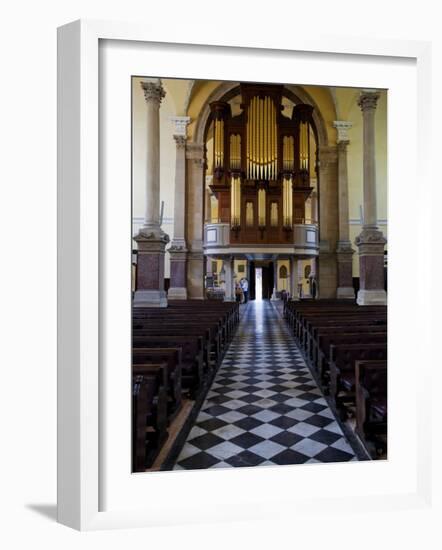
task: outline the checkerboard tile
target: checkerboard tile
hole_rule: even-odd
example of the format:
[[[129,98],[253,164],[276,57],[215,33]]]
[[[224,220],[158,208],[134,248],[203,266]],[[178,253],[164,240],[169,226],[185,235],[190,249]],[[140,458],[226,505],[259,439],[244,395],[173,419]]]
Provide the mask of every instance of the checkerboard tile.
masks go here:
[[[268,301],[248,303],[238,329],[202,406],[194,426],[191,430],[174,468],[179,470],[251,466],[350,461],[357,460],[356,456],[311,374],[294,340],[280,316]]]

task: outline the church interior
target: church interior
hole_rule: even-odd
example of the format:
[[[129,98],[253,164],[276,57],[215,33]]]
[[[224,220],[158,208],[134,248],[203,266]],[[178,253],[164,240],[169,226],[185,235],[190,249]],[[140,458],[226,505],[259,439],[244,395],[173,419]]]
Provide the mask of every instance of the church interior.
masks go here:
[[[132,472],[304,464],[387,459],[387,90],[305,85],[132,77]]]

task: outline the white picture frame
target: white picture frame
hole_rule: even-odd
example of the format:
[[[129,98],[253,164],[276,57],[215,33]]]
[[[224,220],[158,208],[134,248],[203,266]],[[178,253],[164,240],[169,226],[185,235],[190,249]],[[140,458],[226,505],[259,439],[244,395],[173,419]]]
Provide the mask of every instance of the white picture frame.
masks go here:
[[[132,71],[122,50],[150,48],[151,71],[138,74],[175,77],[187,68],[180,63],[175,74],[158,69],[163,55],[186,56],[198,55],[207,62],[216,55],[226,58],[219,66],[205,66],[206,78],[223,78],[222,63],[229,59],[232,66],[228,80],[240,80],[234,73],[246,70],[242,61],[246,53],[253,60],[247,70],[253,76],[253,65],[266,58],[290,60],[294,56],[327,67],[331,62],[344,66],[348,63],[365,63],[352,77],[370,87],[380,87],[393,66],[414,66],[417,91],[409,90],[411,117],[416,115],[416,139],[401,144],[409,152],[410,169],[396,172],[389,183],[395,188],[400,174],[406,190],[410,189],[419,158],[419,176],[431,186],[429,124],[431,109],[427,84],[431,77],[430,44],[425,42],[370,40],[342,36],[313,38],[302,34],[274,38],[271,45],[239,37],[214,44],[190,43],[185,33],[171,36],[146,30],[142,25],[96,21],[75,21],[58,30],[58,309],[58,522],[80,530],[87,530],[261,518],[267,502],[266,517],[288,517],[295,512],[310,515],[335,507],[355,507],[364,512],[429,508],[431,500],[430,432],[428,422],[431,404],[424,387],[430,376],[430,363],[421,365],[422,377],[403,387],[411,392],[409,417],[413,456],[403,464],[393,450],[387,463],[369,463],[373,476],[391,478],[392,484],[381,492],[376,483],[359,491],[355,483],[359,478],[362,487],[368,471],[357,464],[314,465],[317,484],[309,494],[302,488],[297,468],[306,479],[312,474],[298,466],[242,469],[216,472],[173,472],[133,475],[126,469],[120,474],[126,485],[113,490],[112,506],[105,502],[103,485],[113,482],[113,468],[120,469],[126,458],[105,464],[111,443],[106,442],[107,403],[118,389],[111,384],[103,386],[103,374],[108,354],[103,343],[103,333],[111,289],[120,288],[123,295],[114,299],[125,303],[126,286],[118,287],[126,272],[115,273],[103,283],[103,277],[110,277],[105,268],[113,261],[104,240],[109,239],[107,221],[113,212],[119,196],[106,196],[106,178],[100,170],[100,123],[107,112],[99,95],[104,63],[118,65],[118,56],[128,75]],[[389,305],[401,332],[406,338],[411,329],[400,318],[397,308],[415,277],[425,277],[425,254],[431,247],[431,239],[425,237],[421,247],[413,228],[395,224],[399,212],[395,204],[390,207],[389,232],[389,269],[393,278],[400,272],[405,251],[398,234],[414,249],[414,261],[404,283],[399,281],[389,296]],[[422,320],[418,332],[418,349],[400,352],[397,328],[389,336],[389,353],[398,353],[389,362],[403,361],[409,369],[431,337],[430,317]],[[430,296],[420,291],[406,296],[410,312],[431,311]],[[419,236],[431,235],[430,204],[421,201],[415,214],[419,221]],[[186,505],[168,503],[160,491],[169,495],[174,485],[188,491],[192,484],[197,490],[186,494]],[[129,496],[141,487],[155,496],[143,507]],[[390,394],[393,434],[400,421],[394,411],[400,398],[394,386]],[[400,209],[404,215],[413,211],[413,197],[405,197]],[[368,77],[371,61],[379,63],[379,80]],[[123,232],[119,250],[124,250],[124,230],[127,220],[123,215],[123,221],[112,230]],[[296,478],[301,496],[287,492],[287,485]],[[124,334],[129,334],[125,307],[120,325]],[[265,71],[267,78],[273,78],[278,64],[273,62]],[[245,490],[233,500],[228,490],[238,486]],[[389,156],[397,155],[397,144],[389,138]],[[127,277],[130,282],[130,249],[127,253]],[[190,78],[203,73],[195,66]],[[212,488],[213,500],[205,491],[208,484]],[[103,54],[102,45],[111,44],[110,50]],[[112,425],[116,434],[121,427],[118,422]],[[113,43],[124,48],[112,52]],[[130,440],[128,432],[120,447]],[[257,483],[266,489],[256,492]],[[395,104],[389,103],[390,111],[394,112]],[[122,411],[126,397],[122,394]]]

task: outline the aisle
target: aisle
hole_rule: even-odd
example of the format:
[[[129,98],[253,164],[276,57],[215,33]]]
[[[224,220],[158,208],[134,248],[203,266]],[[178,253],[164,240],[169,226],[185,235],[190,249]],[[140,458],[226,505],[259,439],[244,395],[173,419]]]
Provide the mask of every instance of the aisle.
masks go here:
[[[248,304],[237,331],[199,413],[195,426],[191,430],[174,469],[191,469],[322,462],[339,462],[357,459],[304,361],[294,340],[280,316],[269,301],[253,302]]]

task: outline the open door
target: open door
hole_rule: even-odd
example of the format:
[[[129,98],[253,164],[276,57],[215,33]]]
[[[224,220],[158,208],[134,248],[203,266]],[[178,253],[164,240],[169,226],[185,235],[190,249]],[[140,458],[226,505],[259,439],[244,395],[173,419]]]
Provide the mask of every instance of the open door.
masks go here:
[[[271,263],[267,266],[262,266],[262,299],[270,299],[272,295],[273,289],[274,274],[273,273],[273,263]]]
[[[255,263],[254,261],[250,261],[250,265],[249,276],[250,277],[249,282],[249,299],[254,300],[256,299],[256,292],[255,271]]]

